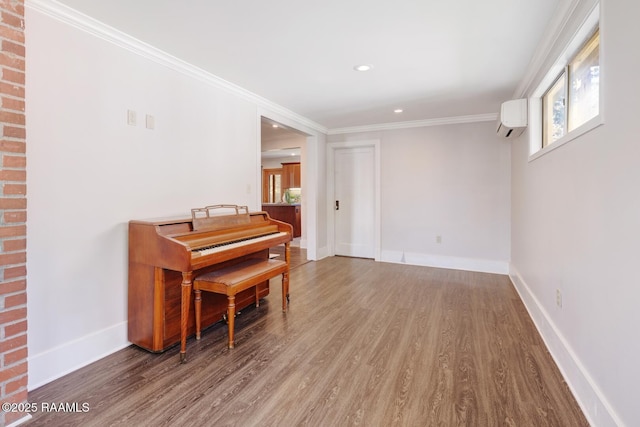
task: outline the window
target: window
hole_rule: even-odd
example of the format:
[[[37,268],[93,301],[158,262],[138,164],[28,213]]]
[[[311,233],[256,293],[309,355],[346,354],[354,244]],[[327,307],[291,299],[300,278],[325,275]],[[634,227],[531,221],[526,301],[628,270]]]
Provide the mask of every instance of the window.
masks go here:
[[[542,144],[543,148],[562,138],[570,132],[578,128],[599,114],[599,78],[600,74],[599,63],[599,33],[597,29],[571,60],[551,86],[542,97]]]
[[[596,128],[604,123],[602,98],[603,86],[601,63],[601,53],[602,45],[600,25],[600,4],[595,2],[589,9],[576,9],[567,21],[576,23],[562,27],[555,40],[568,40],[564,46],[554,45],[545,46],[548,52],[556,54],[556,60],[543,74],[537,86],[529,96],[529,160],[530,162]]]

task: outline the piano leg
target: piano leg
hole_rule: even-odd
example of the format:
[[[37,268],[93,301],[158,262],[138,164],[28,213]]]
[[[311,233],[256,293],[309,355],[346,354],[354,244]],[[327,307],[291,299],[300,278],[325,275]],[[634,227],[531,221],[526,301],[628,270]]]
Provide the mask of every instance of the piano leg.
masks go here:
[[[229,342],[228,343],[228,348],[233,349],[234,347],[234,338],[235,316],[235,295],[228,295],[228,314],[227,314]]]
[[[198,289],[194,290],[195,302],[195,310],[196,332],[196,340],[199,340],[201,337],[201,311],[202,305],[201,290]]]
[[[181,338],[180,359],[181,363],[186,362],[186,345],[188,325],[190,301],[192,286],[192,272],[182,272],[183,279],[182,283],[181,306]]]

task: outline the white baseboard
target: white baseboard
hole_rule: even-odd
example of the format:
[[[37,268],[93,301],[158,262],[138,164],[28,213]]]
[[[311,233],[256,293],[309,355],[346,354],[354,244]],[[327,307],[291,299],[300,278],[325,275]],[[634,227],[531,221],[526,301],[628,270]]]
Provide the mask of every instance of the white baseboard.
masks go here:
[[[28,390],[33,390],[39,387],[87,365],[130,345],[127,339],[127,322],[125,321],[113,326],[103,329],[37,354],[28,356]]]
[[[21,418],[6,426],[7,427],[16,427],[28,421],[32,418],[32,415],[28,414],[27,415]]]
[[[532,292],[514,266],[511,264],[509,275],[511,280],[551,355],[581,408],[591,425],[600,427],[607,426],[620,426],[624,425],[611,406],[604,395],[593,380],[571,347],[556,326],[546,310]]]
[[[492,273],[499,274],[508,274],[509,270],[509,265],[508,261],[487,260],[470,258],[455,257],[398,251],[393,251],[383,250],[381,252],[380,261],[385,262],[442,268]]]
[[[330,256],[330,252],[328,247],[326,246],[317,249],[316,256],[314,260],[315,261],[317,261],[326,258]]]

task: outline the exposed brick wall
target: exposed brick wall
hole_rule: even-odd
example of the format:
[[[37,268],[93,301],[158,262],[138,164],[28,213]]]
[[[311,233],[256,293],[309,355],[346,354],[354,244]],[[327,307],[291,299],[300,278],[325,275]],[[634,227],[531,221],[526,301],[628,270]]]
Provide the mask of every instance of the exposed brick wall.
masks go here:
[[[0,202],[0,402],[27,402],[27,348],[26,239],[27,201],[26,196],[26,169],[25,80],[24,0],[0,0],[0,183],[1,189]],[[0,425],[7,425],[25,416],[25,413],[13,412],[6,413],[0,409]]]

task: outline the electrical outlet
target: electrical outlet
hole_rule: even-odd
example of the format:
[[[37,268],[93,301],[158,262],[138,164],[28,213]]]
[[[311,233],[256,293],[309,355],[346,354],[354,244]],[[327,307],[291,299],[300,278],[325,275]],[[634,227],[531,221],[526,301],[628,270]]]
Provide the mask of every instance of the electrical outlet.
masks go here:
[[[562,294],[560,290],[561,289],[556,289],[556,303],[559,308],[562,308]]]
[[[438,243],[438,244],[442,243],[442,236],[438,235],[436,237],[436,243]]]

